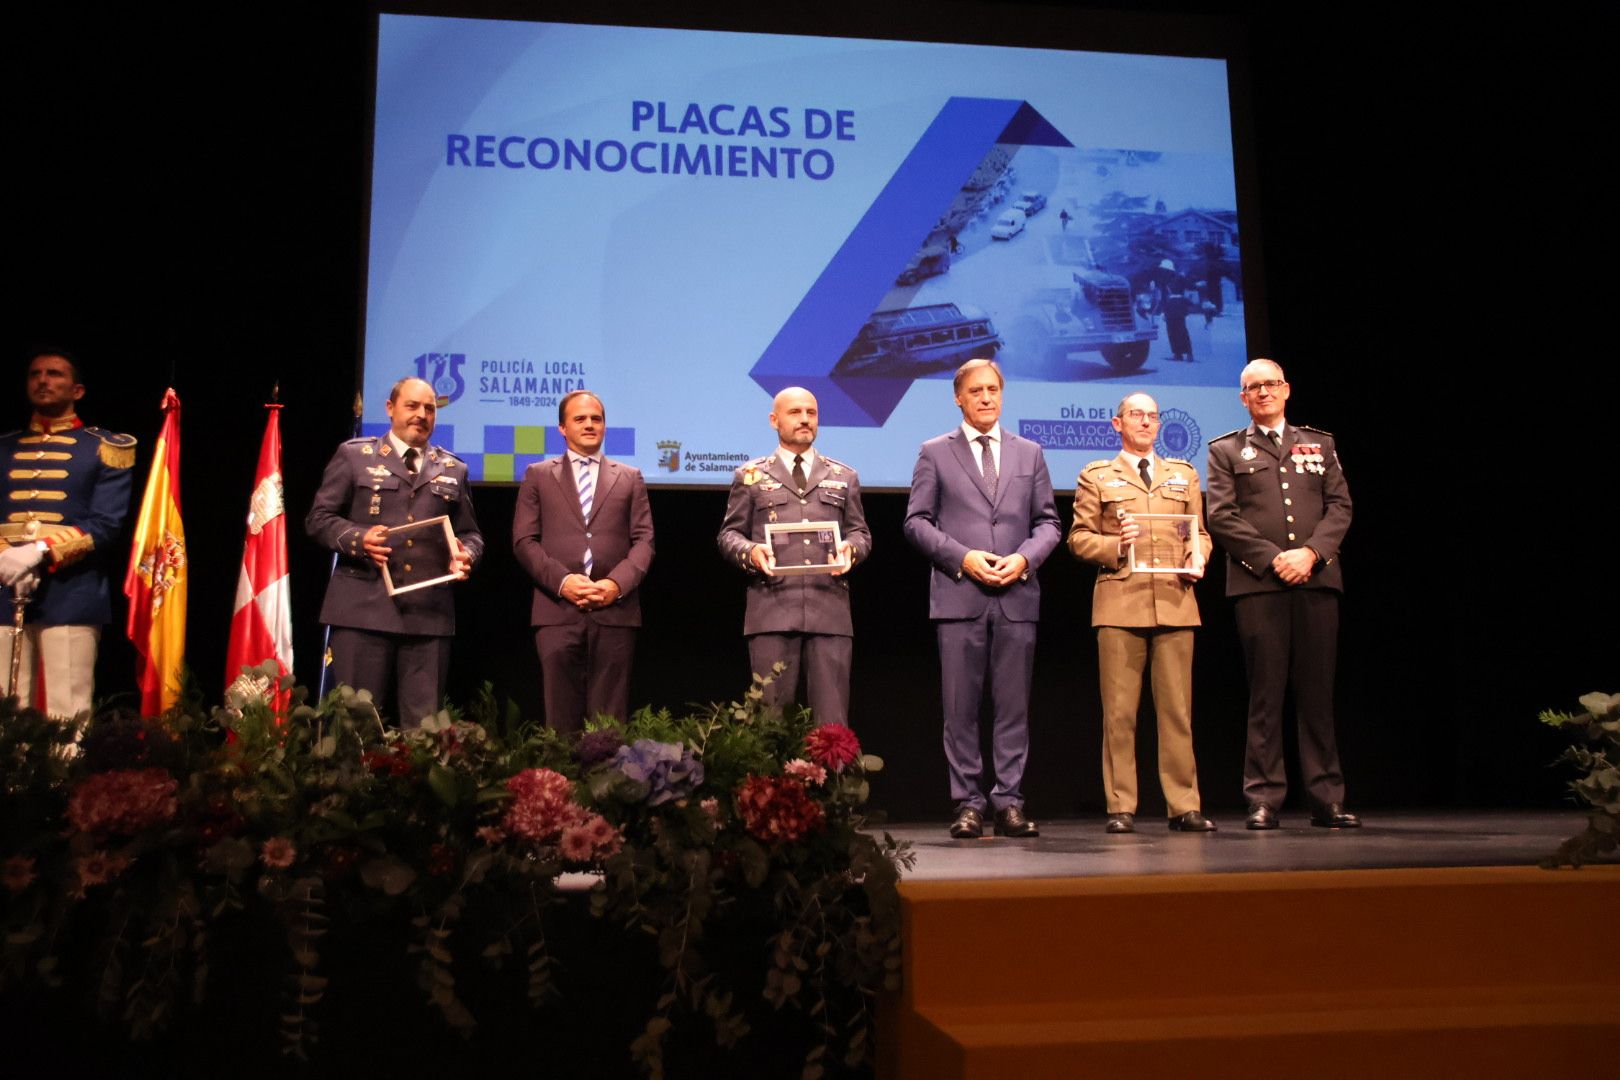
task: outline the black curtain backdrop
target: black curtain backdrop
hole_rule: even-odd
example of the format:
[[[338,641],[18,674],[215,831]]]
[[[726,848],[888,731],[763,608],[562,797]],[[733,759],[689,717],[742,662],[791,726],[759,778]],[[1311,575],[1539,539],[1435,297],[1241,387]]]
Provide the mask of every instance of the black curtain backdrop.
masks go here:
[[[1176,52],[1213,39],[1232,47],[1245,207],[1250,307],[1270,314],[1249,327],[1251,345],[1284,363],[1294,385],[1289,417],[1336,433],[1357,509],[1346,550],[1338,729],[1353,806],[1557,806],[1565,777],[1545,767],[1561,744],[1534,716],[1592,689],[1618,690],[1614,621],[1615,500],[1603,468],[1614,416],[1599,334],[1609,275],[1573,269],[1561,250],[1607,202],[1591,176],[1578,36],[1542,27],[1414,27],[1405,16],[1206,4],[1126,17],[1063,4],[875,5],[769,16],[742,5],[685,9],[508,4],[501,13],[543,18]],[[10,288],[0,358],[5,425],[26,421],[21,372],[31,347],[64,343],[85,362],[85,420],[139,437],[138,500],[167,384],[184,400],[182,495],[192,562],[188,656],[209,699],[218,696],[249,492],[269,392],[280,383],[298,673],[315,684],[327,555],[303,538],[301,523],[326,460],[349,429],[362,287],[373,16],[365,4],[334,3],[195,13],[65,4],[15,23],[5,45],[11,136]],[[852,719],[868,748],[890,762],[876,801],[898,819],[947,815],[934,636],[926,615],[926,565],[902,540],[903,493],[867,495],[876,552],[853,576],[857,637]],[[741,578],[713,550],[724,492],[654,492],[659,554],[649,581],[632,701],[671,707],[737,696],[746,684]],[[1088,572],[1060,550],[1041,571],[1044,594],[1026,793],[1036,817],[1101,813],[1100,726]],[[491,552],[461,597],[451,695],[463,699],[485,680],[538,716],[539,674],[526,621],[528,585],[509,553],[514,488],[479,488],[476,503]],[[1196,743],[1206,810],[1238,810],[1245,696],[1242,661],[1218,569],[1204,585],[1195,680]],[[97,675],[102,695],[130,690],[133,666],[121,598]],[[1161,811],[1149,734],[1140,750],[1144,816]],[[758,450],[773,444],[760,407]]]

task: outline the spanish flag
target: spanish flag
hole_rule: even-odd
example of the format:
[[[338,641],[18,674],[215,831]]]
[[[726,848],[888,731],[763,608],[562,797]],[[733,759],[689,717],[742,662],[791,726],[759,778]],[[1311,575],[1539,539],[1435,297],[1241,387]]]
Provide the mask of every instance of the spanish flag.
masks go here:
[[[188,580],[188,561],[180,503],[180,402],[173,388],[167,390],[161,406],[164,418],[137,523],[123,592],[130,599],[127,632],[139,656],[137,668],[142,697],[142,714],[151,717],[160,716],[176,703],[179,696],[181,671],[184,659]]]

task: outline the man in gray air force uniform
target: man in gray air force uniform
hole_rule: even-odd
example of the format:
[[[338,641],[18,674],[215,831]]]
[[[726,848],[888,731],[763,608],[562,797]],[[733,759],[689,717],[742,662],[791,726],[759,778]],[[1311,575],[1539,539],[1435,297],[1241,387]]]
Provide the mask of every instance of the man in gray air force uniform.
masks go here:
[[[335,682],[371,691],[383,710],[392,698],[394,715],[403,727],[412,727],[439,709],[448,670],[451,640],[455,632],[454,599],[449,582],[389,596],[380,570],[397,544],[414,542],[388,539],[387,529],[447,515],[457,539],[450,566],[464,579],[483,552],[483,541],[474,515],[466,465],[447,450],[429,443],[436,419],[437,398],[432,386],[420,379],[406,378],[393,385],[387,407],[391,427],[386,436],[352,439],[340,446],[328,465],[305,524],[309,537],[340,554],[319,618],[332,628],[331,661]],[[391,568],[397,588],[428,568],[403,559]]]
[[[807,702],[817,723],[847,723],[852,640],[847,570],[867,557],[871,548],[855,469],[812,450],[818,427],[817,399],[805,389],[793,387],[777,393],[769,419],[780,440],[776,453],[749,462],[735,471],[725,517],[716,541],[723,556],[750,575],[744,622],[752,672],[767,675],[778,661],[787,667],[765,689],[767,704],[785,705],[798,700],[797,689],[802,674]],[[765,541],[766,524],[830,520],[839,524],[843,567],[830,573],[778,576],[775,557]]]

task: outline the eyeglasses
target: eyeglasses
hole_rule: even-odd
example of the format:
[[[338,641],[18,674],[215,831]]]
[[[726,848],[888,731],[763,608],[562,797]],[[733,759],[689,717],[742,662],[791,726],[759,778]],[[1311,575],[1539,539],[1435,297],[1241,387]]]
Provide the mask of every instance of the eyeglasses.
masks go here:
[[[1251,393],[1265,390],[1272,393],[1276,393],[1279,389],[1287,385],[1286,380],[1269,380],[1250,384],[1242,388],[1242,393]]]
[[[1149,412],[1138,409],[1134,409],[1121,414],[1124,418],[1133,422],[1140,422],[1145,419],[1150,423],[1157,424],[1161,421],[1159,412]]]

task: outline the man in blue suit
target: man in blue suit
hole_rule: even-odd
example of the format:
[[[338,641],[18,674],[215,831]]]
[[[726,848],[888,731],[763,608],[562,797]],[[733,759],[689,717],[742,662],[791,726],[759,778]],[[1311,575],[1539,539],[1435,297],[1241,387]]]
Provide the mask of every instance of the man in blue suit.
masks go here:
[[[930,617],[935,621],[941,659],[945,749],[956,816],[949,832],[960,840],[980,837],[987,805],[995,809],[995,833],[1004,837],[1038,836],[1036,824],[1025,816],[1020,786],[1028,748],[1028,706],[1040,602],[1037,570],[1062,538],[1047,466],[1039,445],[999,427],[1004,379],[995,361],[976,358],[958,368],[952,386],[964,421],[959,428],[923,444],[915,467],[904,530],[908,541],[931,560]],[[983,790],[978,715],[987,681],[994,709],[993,749],[996,785],[987,797]]]

